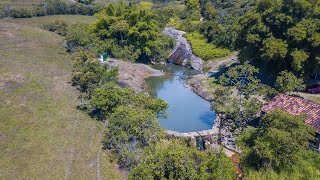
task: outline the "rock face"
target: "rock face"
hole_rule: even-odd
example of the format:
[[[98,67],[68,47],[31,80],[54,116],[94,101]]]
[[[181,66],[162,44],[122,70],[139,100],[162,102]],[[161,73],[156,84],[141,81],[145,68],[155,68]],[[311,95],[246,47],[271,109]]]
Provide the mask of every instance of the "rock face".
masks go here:
[[[133,88],[135,92],[139,92],[143,90],[145,85],[145,81],[144,79],[151,76],[160,76],[165,74],[159,70],[154,69],[144,64],[134,63],[114,59],[110,59],[104,63],[108,64],[110,67],[115,68],[113,67],[118,67],[119,71],[119,80],[118,84],[122,87],[129,87]]]
[[[203,74],[199,74],[192,77],[192,78],[187,81],[188,86],[192,89],[192,91],[199,95],[201,97],[208,101],[212,102],[214,99],[214,87],[213,89],[210,85],[210,81],[213,81],[207,75]]]
[[[194,69],[200,71],[202,71],[203,67],[203,62],[201,58],[195,56],[192,52],[191,46],[190,45],[187,41],[185,37],[183,37],[184,31],[180,31],[175,29],[171,27],[167,27],[163,32],[164,34],[168,35],[173,38],[177,41],[177,43],[175,47],[168,57],[168,61],[175,64],[180,65],[186,66],[190,66]]]

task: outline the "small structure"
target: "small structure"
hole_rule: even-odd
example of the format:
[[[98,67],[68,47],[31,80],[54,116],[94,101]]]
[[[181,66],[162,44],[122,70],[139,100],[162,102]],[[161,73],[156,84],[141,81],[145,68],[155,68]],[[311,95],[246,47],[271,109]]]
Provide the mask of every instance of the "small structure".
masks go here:
[[[105,62],[108,58],[109,54],[106,52],[105,51],[102,55],[101,54],[99,59],[102,63]]]
[[[274,99],[262,108],[262,112],[268,113],[269,111],[279,109],[287,112],[290,114],[298,116],[299,115],[307,115],[307,118],[305,119],[305,123],[310,126],[316,130],[316,135],[318,139],[316,143],[316,147],[319,152],[320,152],[320,104],[309,100],[298,97],[289,96],[284,94],[281,94],[277,96],[273,98]]]

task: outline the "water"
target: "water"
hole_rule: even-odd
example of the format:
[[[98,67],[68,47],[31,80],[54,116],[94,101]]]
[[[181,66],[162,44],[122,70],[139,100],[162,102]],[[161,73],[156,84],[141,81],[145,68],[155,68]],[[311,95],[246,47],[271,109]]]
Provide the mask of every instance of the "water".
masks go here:
[[[196,73],[196,72],[184,67],[179,66],[170,64],[171,65],[159,65],[154,67],[155,69],[164,70],[167,74],[163,76],[153,77],[146,79],[146,91],[153,97],[157,97],[165,100],[169,104],[169,108],[167,110],[167,118],[158,117],[161,127],[171,130],[181,132],[191,132],[204,130],[211,129],[215,118],[215,113],[210,110],[210,103],[203,99],[197,95],[184,85],[185,79],[189,76]]]

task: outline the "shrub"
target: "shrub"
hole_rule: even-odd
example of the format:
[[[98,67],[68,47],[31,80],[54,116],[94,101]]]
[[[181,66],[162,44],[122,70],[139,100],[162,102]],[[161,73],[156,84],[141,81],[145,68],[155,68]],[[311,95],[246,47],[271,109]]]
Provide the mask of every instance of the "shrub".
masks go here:
[[[94,0],[77,0],[77,2],[82,3],[87,5],[92,3]]]
[[[45,25],[44,26],[45,29],[56,33],[60,35],[65,36],[66,34],[67,28],[67,24],[64,20],[58,19],[51,23],[49,23]]]

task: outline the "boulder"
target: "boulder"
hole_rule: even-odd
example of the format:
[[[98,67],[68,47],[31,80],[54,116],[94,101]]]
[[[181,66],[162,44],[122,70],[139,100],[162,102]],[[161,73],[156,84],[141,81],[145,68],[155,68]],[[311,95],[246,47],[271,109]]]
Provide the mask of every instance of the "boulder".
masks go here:
[[[177,41],[177,43],[175,47],[167,58],[168,62],[170,62],[178,65],[189,66],[196,70],[201,71],[202,71],[203,67],[203,62],[201,58],[195,56],[192,52],[191,46],[190,45],[187,41],[185,37],[183,37],[184,31],[180,31],[175,29],[171,27],[167,27],[163,32],[164,34],[168,35],[173,38]]]

